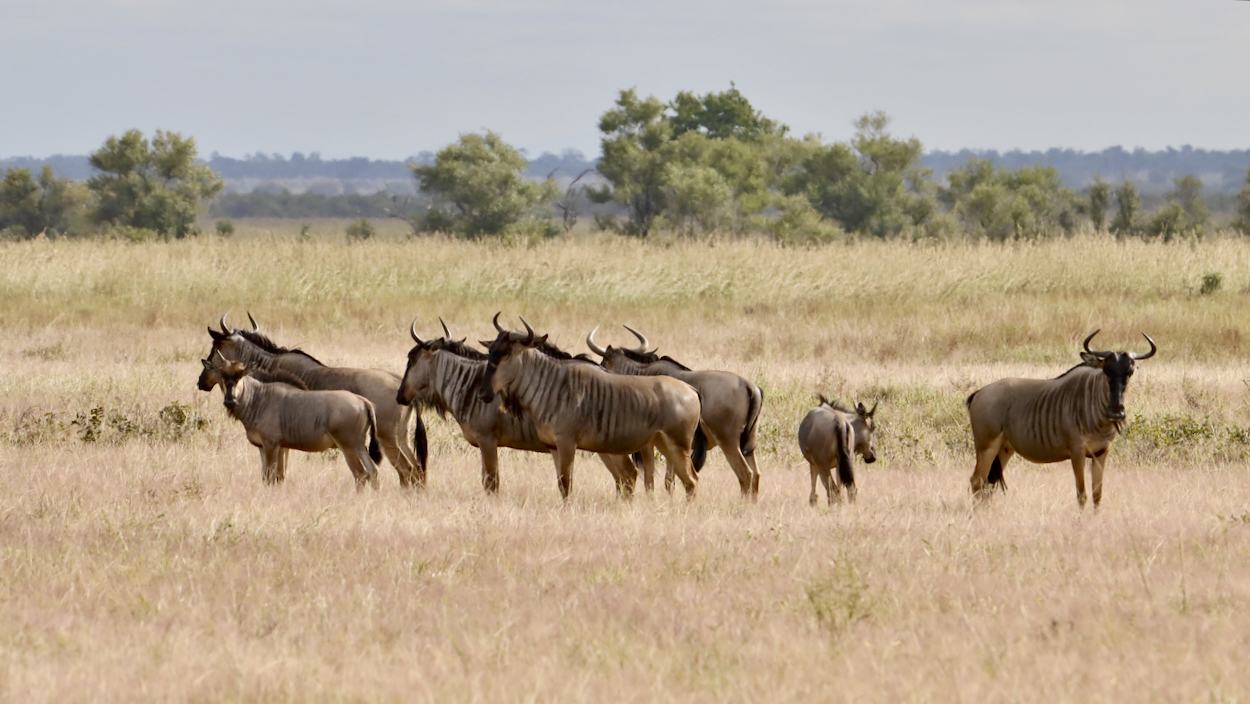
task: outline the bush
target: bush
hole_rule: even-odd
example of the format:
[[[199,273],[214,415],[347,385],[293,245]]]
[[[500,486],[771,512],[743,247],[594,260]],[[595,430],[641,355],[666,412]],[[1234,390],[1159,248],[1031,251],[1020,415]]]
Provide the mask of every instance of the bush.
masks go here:
[[[235,228],[232,222],[225,220],[217,221],[215,227],[217,232],[220,236],[227,237],[232,236],[235,232]]]
[[[374,229],[367,219],[362,218],[347,226],[346,233],[349,240],[366,240],[372,238],[375,233]]]
[[[1200,295],[1207,295],[1212,294],[1218,291],[1222,284],[1222,275],[1217,272],[1210,272],[1203,275],[1200,290]]]

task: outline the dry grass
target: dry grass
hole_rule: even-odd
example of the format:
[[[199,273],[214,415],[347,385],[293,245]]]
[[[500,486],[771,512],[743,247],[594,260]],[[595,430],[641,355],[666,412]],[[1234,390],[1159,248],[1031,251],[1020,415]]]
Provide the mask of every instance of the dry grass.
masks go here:
[[[0,245],[0,365],[0,658],[0,699],[18,701],[567,701],[595,699],[725,701],[1243,701],[1250,697],[1250,481],[1246,354],[1250,244],[1231,239],[1176,245],[1076,240],[1014,246],[862,244],[801,251],[748,242],[651,244],[582,238],[526,248],[387,238],[351,246],[323,237],[300,243],[287,228],[241,224],[239,237],[161,244],[38,242]],[[665,352],[694,365],[731,368],[762,383],[767,395],[761,433],[762,498],[745,506],[723,459],[714,452],[694,503],[659,495],[621,504],[597,460],[579,458],[573,500],[561,506],[548,458],[505,452],[501,496],[482,497],[475,456],[446,422],[431,419],[431,486],[422,496],[403,493],[385,465],[382,491],[356,495],[341,458],[299,456],[279,490],[261,487],[257,454],[213,398],[192,389],[209,324],[229,307],[238,323],[249,308],[281,343],[301,343],[326,362],[401,369],[413,315],[433,334],[440,314],[458,335],[486,336],[493,312],[519,313],[572,348],[598,323],[604,340],[629,341],[619,322],[640,326]],[[1160,341],[1160,356],[1142,364],[1129,390],[1130,430],[1112,452],[1102,510],[1078,512],[1069,468],[1013,463],[1007,471],[1011,492],[974,511],[966,488],[972,464],[962,400],[972,388],[1003,375],[1054,376],[1073,364],[1080,337],[1099,326],[1106,346],[1138,346],[1142,329]],[[856,507],[807,507],[808,479],[792,435],[817,391],[882,401],[878,464],[857,468],[861,489]],[[1201,277],[1221,272],[1223,289],[1200,296]]]

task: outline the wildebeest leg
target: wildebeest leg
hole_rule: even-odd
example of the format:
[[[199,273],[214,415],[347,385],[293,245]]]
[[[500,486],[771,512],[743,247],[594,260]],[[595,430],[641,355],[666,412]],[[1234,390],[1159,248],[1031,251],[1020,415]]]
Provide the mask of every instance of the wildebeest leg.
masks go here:
[[[498,446],[493,438],[487,436],[479,439],[479,446],[482,462],[482,484],[485,491],[490,494],[498,493],[499,484],[498,465]]]
[[[599,457],[612,475],[615,483],[618,494],[622,499],[627,500],[631,499],[636,485],[637,471],[630,456],[624,455],[611,455],[599,452]]]
[[[564,443],[557,446],[553,456],[556,464],[558,485],[562,498],[567,500],[571,491],[573,463],[575,457],[576,445],[572,443]]]
[[[275,484],[279,482],[278,475],[278,466],[282,449],[279,445],[266,445],[260,448],[262,464],[262,473],[263,479],[266,484]]]
[[[367,460],[371,466],[372,462],[367,455],[367,448],[361,443],[358,448],[337,438],[334,438],[336,444],[343,456],[353,476],[357,492],[362,491],[371,478],[376,489],[376,468],[373,467],[372,477],[366,466],[361,460]]]
[[[983,500],[989,498],[991,491],[986,491],[986,481],[993,463],[1003,442],[1003,437],[1000,435],[983,444],[978,439],[977,446],[977,457],[974,472],[970,480],[971,490],[976,500]]]
[[[739,448],[737,442],[727,442],[722,438],[709,434],[709,440],[719,446],[738,479],[741,492],[746,497],[754,499],[754,488],[757,483],[753,476],[753,472]]]
[[[987,477],[990,491],[996,486],[1001,489],[1004,493],[1008,490],[1005,481],[1004,472],[1006,465],[1014,455],[1014,450],[1003,443],[994,462],[991,465],[990,471]]]
[[[1108,453],[1105,448],[1100,454],[1097,454],[1092,457],[1091,472],[1092,496],[1094,508],[1097,509],[1101,501],[1103,472]]]
[[[285,478],[285,473],[289,456],[289,448],[281,448],[278,458],[275,480],[278,483],[282,483]]]
[[[401,486],[405,488],[415,486],[419,488],[423,487],[424,483],[419,476],[414,462],[407,452],[402,439],[402,434],[397,434],[395,428],[386,428],[380,424],[377,429],[378,441],[386,458],[396,470]]]
[[[1078,448],[1071,453],[1071,462],[1074,474],[1077,493],[1077,497],[1081,510],[1085,507],[1087,499],[1085,481],[1085,464],[1086,456],[1083,449]]]
[[[817,487],[818,477],[823,479],[821,471],[817,464],[809,459],[809,464],[811,483],[811,490],[809,498],[809,505],[814,506],[818,505],[818,500]]]
[[[744,453],[744,458],[751,469],[753,486],[752,484],[752,494],[758,499],[760,474],[756,465],[754,450],[753,450],[748,454]]]
[[[666,434],[661,433],[656,438],[657,444],[665,458],[667,471],[676,473],[686,490],[688,500],[695,498],[697,487],[697,477],[694,473],[691,461],[691,449],[688,438],[684,446],[680,444]]]

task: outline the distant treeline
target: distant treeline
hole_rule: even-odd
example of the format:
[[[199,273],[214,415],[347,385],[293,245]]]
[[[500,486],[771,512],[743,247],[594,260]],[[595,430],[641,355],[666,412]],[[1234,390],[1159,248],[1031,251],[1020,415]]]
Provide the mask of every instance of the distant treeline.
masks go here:
[[[1167,192],[1175,179],[1191,173],[1200,177],[1206,193],[1237,193],[1245,184],[1246,173],[1250,168],[1250,149],[1223,151],[1196,149],[1186,146],[1159,151],[1129,150],[1116,146],[1098,152],[1052,149],[1045,151],[932,151],[923,156],[923,163],[941,179],[950,169],[965,165],[972,156],[1012,170],[1033,166],[1054,166],[1065,186],[1081,191],[1099,176],[1108,181],[1133,181],[1144,194]],[[288,190],[297,193],[309,191],[328,196],[342,194],[348,196],[383,191],[410,193],[416,189],[410,165],[429,165],[435,154],[422,152],[403,160],[323,159],[317,154],[267,155],[258,153],[238,159],[215,154],[203,162],[225,179],[227,193]],[[560,154],[544,153],[530,161],[525,174],[537,178],[572,179],[585,170],[595,168],[596,161],[573,149]],[[57,155],[45,158],[20,157],[0,159],[0,174],[10,168],[27,168],[36,173],[46,164],[60,177],[83,182],[94,174],[86,156]]]

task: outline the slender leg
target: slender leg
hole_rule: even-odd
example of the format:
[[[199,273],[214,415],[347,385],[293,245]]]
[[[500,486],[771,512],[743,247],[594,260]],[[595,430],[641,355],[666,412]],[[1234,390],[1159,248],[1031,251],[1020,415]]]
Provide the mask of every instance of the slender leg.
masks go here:
[[[840,504],[842,500],[839,480],[834,475],[831,467],[826,466],[821,468],[820,478],[825,489],[827,497],[827,503],[830,507],[836,504]]]
[[[759,492],[759,485],[760,475],[756,463],[754,452],[753,450],[750,454],[744,454],[744,457],[750,467],[752,475],[752,493],[757,499]]]
[[[277,450],[281,448],[263,446],[259,448],[262,465],[262,479],[265,484],[272,484],[276,483],[274,466],[276,463]]]
[[[478,442],[482,460],[482,482],[484,490],[489,494],[497,494],[499,486],[498,461],[498,447],[493,437],[484,437]]]
[[[631,499],[634,492],[637,478],[637,469],[634,465],[632,459],[629,455],[611,455],[599,452],[599,457],[614,479],[617,492],[621,499],[626,500]]]
[[[289,448],[281,448],[278,458],[278,464],[275,479],[276,483],[280,483],[284,482],[287,465],[289,457]]]
[[[1082,510],[1085,506],[1087,499],[1085,481],[1085,462],[1086,458],[1083,448],[1072,451],[1071,462],[1074,474],[1078,502]]]
[[[367,448],[363,446],[359,449],[348,443],[335,438],[336,444],[342,455],[353,477],[356,488],[358,492],[363,490],[370,478],[369,473],[362,461],[362,455],[367,458]],[[373,475],[376,481],[376,468]]]
[[[1093,505],[1096,510],[1099,507],[1102,495],[1102,487],[1103,473],[1107,456],[1107,450],[1104,450],[1101,454],[1093,457],[1091,465],[1091,476]]]
[[[656,435],[658,445],[665,458],[667,471],[674,471],[685,487],[688,501],[694,499],[697,492],[697,476],[693,471],[690,456],[692,451],[688,445],[683,446],[665,434]]]
[[[809,464],[811,483],[811,490],[809,498],[809,505],[814,506],[818,504],[817,484],[818,479],[821,475],[821,471],[815,462],[808,460]]]
[[[572,480],[572,471],[576,448],[574,443],[565,443],[558,446],[553,454],[556,464],[558,485],[562,497],[566,502],[571,492]]]
[[[739,481],[741,491],[744,497],[754,499],[754,491],[757,484],[757,479],[746,459],[742,454],[736,442],[726,442],[721,438],[713,438],[709,435],[709,441],[713,440],[719,446]]]
[[[993,460],[997,457],[999,449],[1004,439],[999,435],[983,445],[978,441],[976,466],[970,482],[973,495],[979,501],[989,498],[991,492],[986,491],[986,482]]]

